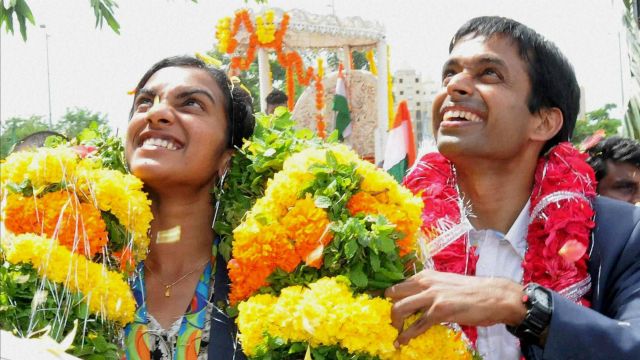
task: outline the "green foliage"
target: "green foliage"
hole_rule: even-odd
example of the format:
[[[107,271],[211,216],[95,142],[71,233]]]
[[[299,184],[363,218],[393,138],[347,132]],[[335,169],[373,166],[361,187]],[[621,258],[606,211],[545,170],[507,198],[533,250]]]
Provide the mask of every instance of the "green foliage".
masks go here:
[[[305,354],[309,351],[312,359],[317,360],[378,360],[379,357],[366,354],[352,354],[347,349],[341,348],[335,345],[329,346],[323,345],[309,349],[308,344],[301,342],[288,342],[280,338],[267,335],[267,341],[257,347],[256,355],[251,359],[260,360],[296,360],[305,358]]]
[[[618,119],[612,119],[610,116],[609,111],[615,108],[616,104],[605,104],[603,107],[587,113],[585,119],[579,119],[576,123],[572,139],[572,142],[577,145],[581,143],[584,139],[593,134],[596,130],[601,129],[605,130],[606,136],[616,135],[621,125],[621,121]]]
[[[25,0],[11,0],[7,2],[4,1],[0,2],[0,28],[4,23],[6,32],[14,34],[13,19],[14,14],[18,22],[21,35],[25,42],[27,38],[26,25],[27,21],[34,25],[36,24],[31,10]]]
[[[20,33],[25,42],[27,39],[27,32],[26,23],[27,21],[35,26],[35,19],[26,1],[27,0],[8,0],[0,2],[0,28],[4,23],[6,32],[14,34],[13,21],[14,14],[20,26]],[[102,27],[105,22],[116,34],[120,34],[120,25],[115,17],[115,11],[118,7],[116,0],[88,0],[89,4],[93,11],[96,19],[95,28]],[[267,0],[254,0],[259,4]],[[197,3],[197,0],[190,0],[194,3]]]
[[[103,321],[96,316],[89,314],[87,306],[83,301],[83,294],[72,294],[64,290],[62,286],[39,278],[36,270],[29,264],[14,265],[4,261],[0,269],[0,329],[13,329],[14,333],[24,336],[40,331],[50,324],[51,328],[49,336],[59,342],[73,329],[74,325],[72,321],[67,321],[68,316],[79,318],[78,328],[70,354],[84,358],[119,359],[122,355],[116,345],[120,329]],[[86,326],[85,337],[82,330]]]
[[[49,130],[49,128],[41,116],[32,115],[31,117],[27,118],[13,117],[2,123],[0,139],[0,158],[6,158],[16,143],[25,137],[38,131]]]

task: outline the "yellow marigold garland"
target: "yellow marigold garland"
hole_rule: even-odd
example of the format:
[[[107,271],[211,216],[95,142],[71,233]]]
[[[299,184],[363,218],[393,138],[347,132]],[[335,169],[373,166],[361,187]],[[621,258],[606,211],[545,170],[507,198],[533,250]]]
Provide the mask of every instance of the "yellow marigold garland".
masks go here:
[[[244,221],[234,230],[233,259],[229,266],[232,288],[230,297],[232,303],[246,299],[261,287],[268,285],[266,278],[278,267],[290,273],[304,259],[308,264],[319,268],[322,258],[308,256],[321,245],[326,245],[331,239],[332,235],[328,228],[329,222],[325,210],[316,208],[311,198],[298,199],[300,192],[304,185],[315,177],[308,169],[315,164],[326,164],[327,152],[331,151],[340,164],[357,163],[356,171],[363,179],[360,186],[362,191],[376,194],[376,206],[367,206],[364,212],[368,214],[382,214],[392,223],[397,225],[397,229],[406,236],[398,242],[402,256],[414,250],[423,205],[421,200],[402,187],[387,173],[377,168],[371,163],[361,160],[355,152],[342,144],[331,144],[324,147],[310,148],[290,156],[283,164],[283,170],[275,174],[268,184],[263,197],[258,199]]]
[[[23,263],[32,263],[42,277],[63,285],[72,291],[77,291],[85,295],[89,309],[93,314],[107,314],[107,318],[123,325],[133,321],[136,304],[128,284],[120,273],[107,270],[100,264],[89,261],[83,256],[71,252],[63,246],[57,245],[52,239],[32,234],[5,234],[2,245],[7,261],[14,264]]]
[[[84,294],[90,311],[124,325],[133,319],[135,303],[123,274],[109,270],[101,263],[94,263],[87,259],[103,249],[107,244],[106,225],[99,211],[110,212],[129,234],[128,243],[118,254],[111,254],[121,260],[123,270],[132,268],[133,259],[140,261],[146,257],[149,240],[147,234],[152,218],[150,201],[142,190],[143,184],[137,177],[114,170],[103,169],[99,159],[79,156],[73,148],[63,145],[53,148],[40,148],[11,154],[2,164],[2,195],[6,202],[3,211],[2,248],[9,263],[32,263],[43,277],[67,287],[70,291]],[[20,188],[34,191],[31,197],[22,197]],[[51,186],[62,190],[42,194],[43,190],[50,191]]]
[[[107,169],[98,169],[90,171],[84,171],[79,174],[79,188],[86,193],[92,194],[91,198],[95,199],[96,205],[101,211],[110,211],[133,236],[133,251],[136,261],[145,259],[149,241],[147,234],[153,216],[150,210],[151,202],[143,191],[143,184],[141,180],[134,176]]]
[[[372,298],[366,294],[354,295],[349,288],[347,278],[338,277],[334,278],[323,278],[305,287],[294,286],[283,289],[279,297],[265,294],[254,296],[239,305],[239,314],[238,323],[244,351],[250,356],[254,355],[258,347],[266,341],[265,334],[293,342],[308,342],[313,348],[322,345],[337,345],[347,349],[352,353],[364,353],[384,359],[471,359],[471,354],[465,342],[460,340],[460,335],[445,326],[436,325],[398,350],[392,345],[398,334],[396,329],[390,323],[391,302],[382,298]]]
[[[3,190],[9,183],[20,184],[28,179],[36,190],[48,185],[61,183],[71,186],[71,190],[76,190],[90,201],[95,201],[94,205],[103,211],[110,211],[127,230],[133,235],[133,250],[137,262],[145,258],[149,240],[146,234],[153,216],[150,210],[150,202],[142,190],[143,184],[138,178],[118,171],[100,168],[100,164],[97,160],[90,158],[81,158],[70,148],[66,146],[60,146],[55,148],[40,148],[35,151],[24,151],[11,154],[1,166],[2,184]]]

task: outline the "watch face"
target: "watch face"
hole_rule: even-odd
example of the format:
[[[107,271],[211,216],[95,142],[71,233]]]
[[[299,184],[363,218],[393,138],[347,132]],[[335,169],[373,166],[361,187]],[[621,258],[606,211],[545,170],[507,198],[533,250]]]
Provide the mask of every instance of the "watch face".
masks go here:
[[[538,302],[543,306],[547,308],[551,307],[550,306],[550,301],[549,294],[544,290],[540,288],[536,288],[534,291],[534,297],[536,300]]]

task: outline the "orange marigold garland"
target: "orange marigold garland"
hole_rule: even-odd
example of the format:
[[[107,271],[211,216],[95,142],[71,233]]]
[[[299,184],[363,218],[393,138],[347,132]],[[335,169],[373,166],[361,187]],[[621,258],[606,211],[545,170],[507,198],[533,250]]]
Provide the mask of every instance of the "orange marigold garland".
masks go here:
[[[247,9],[242,9],[235,13],[233,24],[231,26],[231,18],[227,17],[219,20],[216,30],[216,38],[218,42],[218,50],[229,55],[233,55],[237,48],[239,42],[235,39],[242,24],[248,34],[249,41],[245,55],[239,55],[231,56],[231,69],[248,70],[255,59],[256,51],[258,47],[273,49],[276,53],[278,61],[286,71],[288,104],[289,110],[293,109],[295,96],[294,73],[300,85],[307,86],[314,77],[313,70],[311,66],[305,68],[302,57],[294,50],[286,52],[283,49],[283,40],[287,30],[290,19],[289,14],[283,13],[279,26],[276,30],[273,20],[273,10],[268,10],[263,16],[257,16],[255,28]]]
[[[83,254],[89,258],[102,251],[108,240],[107,235],[106,225],[98,209],[92,204],[80,201],[74,192],[58,191],[52,193],[48,193],[39,198],[26,198],[18,194],[12,194],[7,197],[4,222],[6,229],[16,234],[29,233],[42,235],[56,239],[59,244],[64,246],[71,251]]]
[[[318,58],[317,61],[318,67],[317,74],[314,79],[315,79],[316,101],[316,108],[317,112],[316,117],[316,128],[318,137],[322,139],[326,139],[326,125],[324,119],[323,113],[325,105],[324,102],[324,86],[322,82],[324,75],[323,61],[322,58]]]

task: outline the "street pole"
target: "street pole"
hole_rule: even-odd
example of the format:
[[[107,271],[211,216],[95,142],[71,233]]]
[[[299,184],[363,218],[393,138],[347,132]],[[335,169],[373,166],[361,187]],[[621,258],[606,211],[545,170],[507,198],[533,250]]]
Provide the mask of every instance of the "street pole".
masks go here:
[[[45,33],[46,55],[47,80],[48,96],[49,123],[49,130],[53,130],[52,120],[51,103],[51,94],[50,79],[49,56],[48,43],[49,35],[46,29],[46,24],[41,24],[40,28],[44,29]]]

